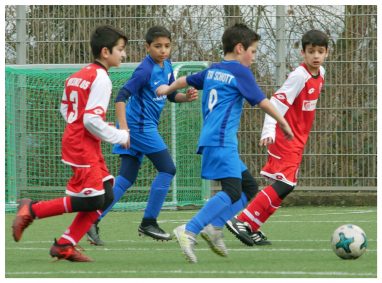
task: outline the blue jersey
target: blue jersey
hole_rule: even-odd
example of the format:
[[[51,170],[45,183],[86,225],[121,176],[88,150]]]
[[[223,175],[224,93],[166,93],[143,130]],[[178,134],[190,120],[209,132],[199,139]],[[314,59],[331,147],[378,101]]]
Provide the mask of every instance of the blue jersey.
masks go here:
[[[212,65],[201,72],[191,75],[186,78],[188,84],[198,89],[203,89],[202,103],[203,125],[198,144],[200,154],[200,148],[204,146],[214,146],[237,147],[237,132],[239,127],[244,98],[253,106],[261,102],[266,97],[257,84],[251,70],[237,61],[227,61],[223,61]]]
[[[170,60],[165,60],[162,67],[158,64],[148,55],[145,58],[133,73],[131,78],[126,82],[123,88],[128,91],[131,95],[127,104],[126,105],[126,118],[131,131],[150,132],[158,130],[157,129],[161,113],[168,97],[164,96],[157,97],[156,93],[156,88],[163,84],[171,84],[174,80],[173,70]]]

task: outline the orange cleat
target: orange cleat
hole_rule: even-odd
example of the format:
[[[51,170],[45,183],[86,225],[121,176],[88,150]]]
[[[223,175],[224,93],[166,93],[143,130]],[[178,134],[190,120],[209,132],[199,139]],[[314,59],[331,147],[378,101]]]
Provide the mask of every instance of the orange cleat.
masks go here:
[[[76,247],[71,244],[66,244],[62,245],[58,244],[56,240],[55,240],[50,250],[50,253],[51,257],[56,257],[58,261],[59,260],[63,259],[74,262],[92,262],[93,260],[80,252]]]
[[[21,238],[23,231],[33,222],[34,218],[32,214],[31,208],[32,200],[28,199],[21,199],[19,203],[19,205],[17,213],[12,225],[13,233],[13,237],[16,242],[18,242]]]

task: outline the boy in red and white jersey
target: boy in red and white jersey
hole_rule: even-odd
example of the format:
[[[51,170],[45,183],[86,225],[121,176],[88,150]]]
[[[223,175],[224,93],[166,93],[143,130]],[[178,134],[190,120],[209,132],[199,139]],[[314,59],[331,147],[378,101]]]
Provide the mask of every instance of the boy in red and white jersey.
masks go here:
[[[290,140],[286,139],[276,121],[266,114],[260,141],[260,146],[268,146],[268,161],[261,170],[260,174],[275,181],[272,185],[267,186],[257,194],[242,213],[228,221],[226,226],[237,238],[247,245],[262,245],[271,244],[259,229],[262,224],[279,208],[283,200],[296,186],[299,167],[302,160],[303,151],[313,124],[317,104],[324,82],[325,71],[322,65],[328,54],[328,38],[326,34],[317,30],[310,30],[302,36],[302,51],[303,63],[292,72],[282,86],[274,94],[270,100],[273,104],[285,118],[293,131],[294,139]]]
[[[50,250],[50,255],[59,259],[64,259],[77,262],[92,261],[92,259],[81,253],[75,247],[104,209],[108,207],[113,200],[113,193],[112,188],[114,179],[107,169],[101,150],[101,140],[114,144],[121,144],[125,147],[129,147],[130,137],[128,131],[114,128],[105,121],[106,114],[112,90],[112,83],[108,74],[108,68],[118,66],[126,56],[125,49],[127,38],[121,31],[109,26],[100,26],[93,32],[90,42],[95,61],[69,77],[66,81],[60,109],[61,114],[67,123],[62,140],[62,161],[72,167],[73,175],[67,184],[66,192],[68,196],[45,201],[33,201],[29,199],[22,199],[19,204],[18,211],[12,225],[14,241],[18,242],[21,238],[23,232],[34,220],[74,212],[78,212],[71,225],[57,241],[56,239]]]

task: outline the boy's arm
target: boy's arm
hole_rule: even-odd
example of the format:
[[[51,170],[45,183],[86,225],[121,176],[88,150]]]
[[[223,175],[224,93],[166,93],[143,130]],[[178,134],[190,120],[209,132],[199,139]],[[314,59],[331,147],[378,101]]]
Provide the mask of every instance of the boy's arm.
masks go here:
[[[126,117],[126,100],[129,98],[130,94],[126,89],[122,88],[121,88],[116,98],[115,103],[116,112],[116,116],[119,126],[120,129],[125,130],[129,132],[129,129]],[[130,147],[130,138],[129,140],[126,144],[122,145],[126,149]]]
[[[99,74],[92,84],[91,89],[85,110],[83,121],[85,128],[91,133],[95,136],[104,141],[114,144],[121,144],[123,145],[129,142],[130,137],[128,131],[117,129],[106,122],[102,119],[106,113],[108,107],[111,91],[112,89],[111,82],[106,73],[102,74]]]
[[[169,100],[172,102],[182,103],[185,102],[191,102],[197,99],[198,99],[198,90],[197,90],[194,88],[190,88],[185,92],[187,93],[176,93],[173,99],[172,100],[170,99],[171,95],[172,94],[168,95]]]
[[[267,114],[266,113],[265,117],[262,131],[260,140],[260,144],[263,145],[267,145],[273,143],[275,140],[275,133],[276,125],[277,121],[269,115]],[[270,100],[270,102],[278,111],[283,117],[289,108],[284,104],[280,102],[276,99],[273,96]]]
[[[186,79],[186,76],[183,76],[174,81],[171,85],[163,85],[159,86],[156,90],[157,95],[160,96],[164,95],[168,95],[177,90],[185,87],[188,86]]]
[[[264,99],[259,103],[259,107],[265,112],[273,118],[277,122],[284,133],[286,135],[287,139],[292,139],[294,136],[292,131],[284,117],[268,99]],[[261,143],[260,141],[260,145],[265,145]]]
[[[65,90],[64,90],[61,102],[60,108],[60,112],[65,121],[67,122],[67,116],[68,104],[66,95]]]

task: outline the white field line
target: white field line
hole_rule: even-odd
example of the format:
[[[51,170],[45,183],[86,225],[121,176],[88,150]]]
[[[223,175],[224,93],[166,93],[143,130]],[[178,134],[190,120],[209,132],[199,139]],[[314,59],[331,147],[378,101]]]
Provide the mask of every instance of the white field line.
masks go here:
[[[327,210],[319,208],[320,213],[318,214],[308,214],[302,213],[304,214],[299,214],[299,216],[310,215],[310,216],[319,215],[338,215],[349,214],[349,213],[353,214],[357,214],[376,213],[378,209],[370,209],[364,210],[344,208],[333,209]],[[161,214],[175,214],[173,213],[180,214],[196,214],[197,210],[188,210],[168,211],[165,210],[161,211]],[[284,209],[281,205],[281,209],[279,211],[279,215],[277,216],[297,216],[295,215],[283,215],[282,213]],[[122,213],[120,212],[115,212],[118,213]]]
[[[297,223],[302,222],[327,223],[346,222],[350,223],[354,222],[354,219],[349,221],[343,220],[332,220],[328,221],[324,220],[295,220],[289,221],[273,220],[276,218],[288,217],[292,217],[297,218],[297,217],[316,216],[324,216],[358,214],[367,214],[374,213],[378,212],[375,210],[349,210],[340,212],[331,210],[325,213],[309,214],[301,213],[303,214],[285,214],[279,213],[272,216],[272,222],[284,222],[288,223],[293,222]],[[179,219],[175,220],[167,219],[162,220],[158,220],[158,223],[186,223],[191,219]],[[376,220],[357,220],[357,222],[364,223],[372,222],[376,222]],[[187,213],[190,214],[190,212],[182,211],[177,211],[176,214],[183,214]],[[140,221],[135,221],[131,222],[140,224]],[[170,212],[173,213],[175,212]]]
[[[330,239],[308,239],[302,240],[286,239],[282,239],[276,240],[278,239],[272,239],[272,242],[301,242],[299,243],[308,242],[330,242]],[[111,243],[145,243],[154,241],[150,238],[147,238],[147,242],[146,240],[132,240],[128,239],[112,240],[108,240],[106,244]],[[22,244],[27,244],[25,245],[34,244],[44,244],[49,243],[47,244],[52,244],[52,241],[23,241]],[[236,239],[224,239],[224,242],[238,242],[238,240]],[[368,242],[376,242],[377,240],[367,238]],[[97,247],[98,248],[96,249],[101,248],[103,247]],[[157,243],[160,244],[160,243],[161,242]]]
[[[232,248],[234,249],[228,248],[229,252],[257,252],[255,253],[262,252],[289,252],[287,253],[296,252],[326,252],[333,250],[329,248],[325,249],[317,249],[313,248],[309,249],[299,248],[294,249],[288,248]],[[169,251],[167,252],[181,250],[178,248],[171,247],[159,248],[134,248],[136,247],[128,248],[114,248],[98,247],[96,248],[87,248],[84,250],[94,252],[94,251],[98,252],[111,251],[131,251],[150,252],[155,251],[162,252]],[[6,248],[6,250],[48,250],[44,247],[16,247],[14,248]],[[196,251],[210,251],[210,248],[195,248]],[[377,252],[377,249],[368,249],[367,252]]]
[[[377,273],[365,273],[347,272],[337,271],[317,272],[295,271],[261,271],[245,270],[241,271],[225,270],[209,270],[189,271],[180,269],[182,270],[148,270],[144,271],[138,270],[103,270],[94,271],[78,270],[72,271],[68,270],[64,271],[51,271],[43,272],[39,271],[17,272],[6,272],[5,275],[59,275],[57,274],[66,275],[64,274],[71,275],[76,274],[91,275],[98,274],[102,275],[107,274],[119,275],[128,274],[137,274],[141,275],[143,274],[147,275],[152,274],[174,274],[172,275],[181,274],[189,274],[193,277],[195,273],[199,274],[203,274],[228,275],[258,275],[299,276],[304,276],[331,277],[335,276],[346,277],[377,277]]]
[[[355,219],[349,220],[275,220],[271,219],[270,222],[275,223],[286,223],[284,224],[293,223],[351,223],[355,222],[364,223],[376,223],[376,219],[374,220],[353,220]],[[157,222],[160,223],[167,223],[184,224],[188,222],[190,220],[184,219],[178,219],[176,220],[162,220]],[[133,221],[130,223],[138,224],[142,223],[139,221]]]

